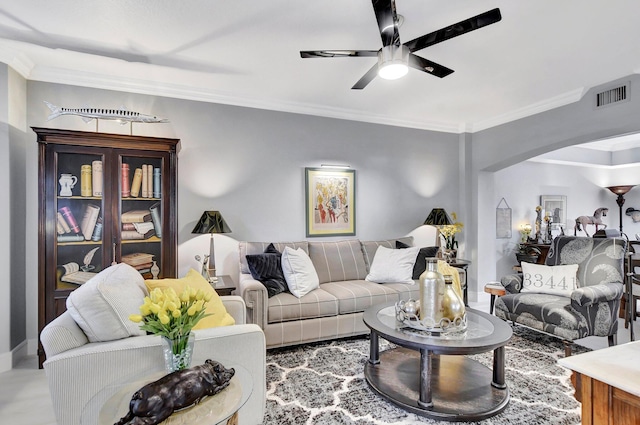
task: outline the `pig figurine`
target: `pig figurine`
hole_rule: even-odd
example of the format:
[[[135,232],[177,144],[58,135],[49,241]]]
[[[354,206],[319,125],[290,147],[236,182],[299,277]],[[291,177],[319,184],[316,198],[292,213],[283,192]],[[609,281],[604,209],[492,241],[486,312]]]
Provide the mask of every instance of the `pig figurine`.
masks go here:
[[[227,369],[219,362],[208,359],[203,364],[169,374],[152,383],[146,385],[133,394],[129,407],[129,412],[115,425],[156,425],[169,417],[173,412],[199,402],[205,397],[216,394],[228,386],[231,379],[235,373],[234,368]]]

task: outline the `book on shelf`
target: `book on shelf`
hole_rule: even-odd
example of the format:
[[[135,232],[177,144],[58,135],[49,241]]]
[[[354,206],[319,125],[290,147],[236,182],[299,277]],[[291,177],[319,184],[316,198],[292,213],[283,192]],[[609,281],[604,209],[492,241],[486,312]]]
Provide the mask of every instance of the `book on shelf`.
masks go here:
[[[141,265],[132,266],[132,267],[141,272],[146,269],[146,271],[149,271],[153,264],[153,262],[148,262],[150,263],[139,264]]]
[[[148,168],[146,164],[142,164],[142,170],[141,197],[146,198],[150,197],[150,195],[148,189],[148,183],[149,177]]]
[[[60,207],[58,211],[62,214],[70,229],[70,231],[77,234],[80,233],[80,228],[78,224],[76,219],[71,210],[68,206]]]
[[[85,212],[81,221],[81,231],[84,236],[85,240],[91,240],[94,233],[94,230],[99,216],[100,208],[99,206],[91,204],[87,204],[85,208]]]
[[[147,171],[148,175],[147,184],[147,193],[149,198],[153,198],[153,167],[151,164],[147,164]]]
[[[162,226],[161,215],[160,202],[155,202],[149,209],[154,227],[156,236],[160,239],[162,236]]]
[[[136,168],[131,186],[131,197],[137,197],[140,195],[140,191],[142,182],[142,169],[140,168]]]
[[[161,172],[160,168],[153,168],[153,197],[156,198],[160,198],[161,196]]]
[[[131,194],[129,177],[130,173],[130,168],[129,164],[123,163],[121,167],[121,197],[125,198],[129,197]]]
[[[92,272],[84,271],[80,270],[80,266],[76,262],[71,262],[58,267],[59,272],[61,273],[60,280],[64,282],[76,284],[80,285],[86,282],[97,274],[96,272]]]
[[[148,210],[133,210],[122,213],[121,219],[121,223],[135,223],[148,222],[152,220],[151,216],[151,212]]]
[[[103,170],[102,161],[98,160],[92,162],[92,191],[94,197],[101,197],[103,193]]]
[[[93,241],[101,241],[102,237],[102,233],[103,225],[101,217],[98,217],[98,219],[95,225],[93,233],[91,239]]]
[[[81,242],[85,240],[84,236],[81,234],[66,234],[62,235],[58,235],[57,238],[57,242]]]
[[[136,230],[134,223],[122,223],[122,227],[121,230],[125,231]]]
[[[56,214],[57,220],[57,233],[60,235],[68,233],[72,232],[68,224],[62,215],[62,213],[58,211]]]
[[[133,267],[138,266],[143,264],[152,263],[154,255],[149,253],[135,252],[137,253],[126,254],[121,257],[121,262],[129,265]]]
[[[152,229],[144,233],[141,233],[136,230],[125,230],[121,232],[121,240],[144,240],[149,238],[155,235],[155,233],[154,229]]]

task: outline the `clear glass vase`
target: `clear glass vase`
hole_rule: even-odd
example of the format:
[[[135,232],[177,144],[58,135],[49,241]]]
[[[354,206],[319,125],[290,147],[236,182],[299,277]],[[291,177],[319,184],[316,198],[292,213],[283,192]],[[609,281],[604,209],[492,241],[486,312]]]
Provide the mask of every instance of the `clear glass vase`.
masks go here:
[[[162,336],[162,344],[165,364],[165,368],[168,373],[185,369],[190,367],[191,363],[195,338],[194,333],[189,333],[189,334],[172,339]]]

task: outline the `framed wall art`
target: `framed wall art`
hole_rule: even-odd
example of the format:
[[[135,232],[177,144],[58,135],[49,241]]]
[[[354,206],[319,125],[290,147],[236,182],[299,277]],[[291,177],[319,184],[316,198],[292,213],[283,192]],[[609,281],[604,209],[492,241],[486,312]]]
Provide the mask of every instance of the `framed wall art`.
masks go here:
[[[355,236],[355,170],[345,169],[317,168],[305,168],[306,232],[306,237],[329,236]]]
[[[509,206],[504,197],[500,201],[496,209],[496,239],[510,239],[512,236],[512,210]]]
[[[566,219],[567,197],[563,195],[541,195],[540,200],[540,204],[542,208],[542,216],[544,217],[548,215],[550,217],[552,224],[552,228],[557,229],[561,227],[566,228]]]

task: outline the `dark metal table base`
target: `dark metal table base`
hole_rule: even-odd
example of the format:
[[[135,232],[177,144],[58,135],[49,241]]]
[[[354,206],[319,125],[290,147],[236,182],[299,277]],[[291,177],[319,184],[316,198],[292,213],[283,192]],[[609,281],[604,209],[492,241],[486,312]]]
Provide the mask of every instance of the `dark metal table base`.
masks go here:
[[[374,391],[405,410],[435,419],[449,421],[479,421],[495,415],[503,411],[509,403],[509,388],[497,388],[492,385],[493,374],[492,370],[465,356],[446,356],[432,355],[430,384],[432,407],[421,407],[419,403],[421,382],[420,363],[420,352],[400,347],[379,353],[379,364],[367,363],[365,367],[365,378]]]

